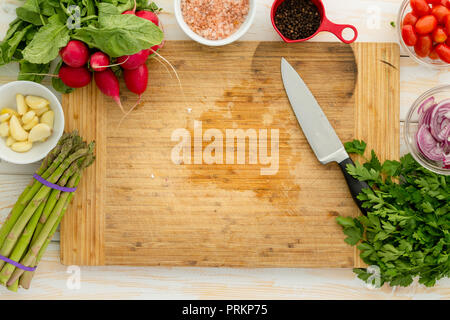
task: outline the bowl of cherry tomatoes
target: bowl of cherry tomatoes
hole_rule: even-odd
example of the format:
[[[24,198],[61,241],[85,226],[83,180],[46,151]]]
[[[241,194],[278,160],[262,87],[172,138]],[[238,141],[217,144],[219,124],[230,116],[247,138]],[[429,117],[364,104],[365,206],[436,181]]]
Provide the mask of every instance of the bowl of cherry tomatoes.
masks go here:
[[[440,68],[446,68],[450,67],[450,0],[404,0],[400,8],[397,23],[397,27],[401,44],[414,60],[425,65]]]

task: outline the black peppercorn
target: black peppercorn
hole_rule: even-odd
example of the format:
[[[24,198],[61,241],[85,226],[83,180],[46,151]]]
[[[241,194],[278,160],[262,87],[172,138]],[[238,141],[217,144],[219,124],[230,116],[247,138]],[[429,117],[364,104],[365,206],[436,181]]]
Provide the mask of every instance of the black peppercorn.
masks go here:
[[[304,39],[313,35],[318,29],[321,23],[321,17],[317,7],[311,0],[286,0],[277,8],[274,19],[275,24],[279,31],[287,38],[294,40]]]

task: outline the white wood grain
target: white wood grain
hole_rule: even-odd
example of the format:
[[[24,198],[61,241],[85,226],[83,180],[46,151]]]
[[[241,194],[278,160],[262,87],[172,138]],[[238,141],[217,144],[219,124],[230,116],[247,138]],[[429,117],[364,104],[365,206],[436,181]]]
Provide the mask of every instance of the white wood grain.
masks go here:
[[[386,286],[381,289],[372,290],[368,288],[347,269],[236,269],[224,268],[170,268],[148,267],[81,267],[81,286],[79,290],[71,290],[66,287],[71,274],[67,274],[67,268],[58,263],[58,244],[52,243],[49,248],[32,283],[32,289],[13,293],[1,290],[2,299],[116,299],[388,299],[450,299],[450,279],[442,281],[435,288],[429,289],[415,283],[412,287],[395,289]]]
[[[40,265],[30,291],[22,290],[18,293],[11,293],[0,287],[1,299],[235,299],[434,299],[450,299],[450,279],[443,279],[435,287],[430,289],[417,284],[405,289],[385,287],[375,290],[368,289],[361,281],[356,278],[350,269],[239,269],[217,268],[162,268],[140,267],[81,267],[81,289],[72,291],[66,286],[70,275],[66,272],[67,268],[59,263],[59,246],[57,241],[51,244]],[[324,0],[328,17],[336,23],[346,23],[355,25],[359,31],[358,41],[389,42],[397,41],[397,31],[389,25],[391,21],[395,21],[401,0]],[[443,71],[437,71],[420,66],[408,57],[401,57],[401,116],[402,120],[413,101],[423,92],[437,85],[450,83],[450,73]],[[37,165],[17,166],[0,162],[0,222],[3,221],[19,195],[28,182]],[[279,37],[272,28],[269,15],[272,0],[259,0],[256,21],[242,40],[258,40],[279,41]],[[172,0],[156,0],[157,4],[166,9],[161,16],[163,21],[166,35],[169,40],[188,39],[176,24],[173,14]],[[0,0],[0,39],[5,34],[8,23],[14,19],[14,6],[22,2],[18,0]],[[17,66],[11,65],[0,68],[0,84],[13,80],[17,72]],[[313,41],[336,41],[333,35],[321,33]],[[403,142],[401,152],[406,152]]]

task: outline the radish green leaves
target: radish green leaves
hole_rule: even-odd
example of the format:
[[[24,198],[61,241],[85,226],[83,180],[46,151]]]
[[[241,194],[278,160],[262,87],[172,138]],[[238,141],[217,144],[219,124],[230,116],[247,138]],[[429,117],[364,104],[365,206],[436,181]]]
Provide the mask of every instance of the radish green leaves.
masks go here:
[[[18,62],[28,70],[43,70],[45,66],[55,60],[58,56],[59,50],[66,45],[72,39],[80,40],[86,43],[90,48],[94,48],[106,53],[112,57],[134,54],[144,49],[150,48],[161,43],[163,39],[163,32],[156,25],[149,21],[133,15],[122,15],[123,11],[133,9],[135,0],[107,0],[103,1],[91,0],[26,0],[22,6],[16,9],[17,19],[12,22],[6,35],[0,45],[0,66],[13,62]],[[153,3],[148,0],[136,0],[137,8],[153,11],[161,10]],[[28,77],[38,82],[42,80],[42,76]],[[26,77],[25,71],[21,70],[22,77]],[[68,91],[58,86],[57,90]]]
[[[74,33],[73,38],[82,41],[92,47],[97,48],[111,57],[116,57],[134,54],[142,50],[161,43],[163,39],[163,32],[151,22],[133,15],[112,14],[102,17],[98,21],[98,26],[90,25],[86,27],[78,29]]]
[[[70,41],[69,30],[65,25],[59,22],[59,20],[48,24],[39,29],[30,43],[22,52],[24,59],[30,63],[43,64],[48,63],[56,58],[57,58],[60,48],[64,47]]]

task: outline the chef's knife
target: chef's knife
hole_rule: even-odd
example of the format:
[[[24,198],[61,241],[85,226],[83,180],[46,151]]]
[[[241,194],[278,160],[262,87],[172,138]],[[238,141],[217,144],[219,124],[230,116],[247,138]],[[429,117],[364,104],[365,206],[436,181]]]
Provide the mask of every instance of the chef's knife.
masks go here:
[[[356,179],[349,174],[346,169],[348,164],[354,165],[354,163],[346,151],[343,145],[312,93],[296,71],[283,57],[281,63],[281,70],[283,82],[292,107],[299,123],[311,147],[319,161],[323,164],[333,162],[337,162],[341,168],[351,192],[353,198],[364,215],[367,214],[367,209],[362,207],[361,201],[357,199],[357,195],[365,188],[370,188],[366,182],[362,182]]]

